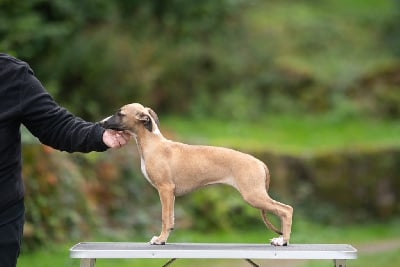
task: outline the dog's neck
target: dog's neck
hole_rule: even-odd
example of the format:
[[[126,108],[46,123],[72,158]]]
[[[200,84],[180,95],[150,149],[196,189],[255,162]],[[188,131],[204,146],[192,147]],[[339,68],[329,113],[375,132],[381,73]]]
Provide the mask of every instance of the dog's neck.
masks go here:
[[[145,151],[143,151],[144,146],[145,147],[151,147],[151,146],[156,144],[165,139],[158,127],[155,127],[152,132],[151,132],[144,128],[139,129],[136,133],[134,132],[130,132],[130,133],[134,138],[136,142],[140,156],[143,160],[145,157]]]

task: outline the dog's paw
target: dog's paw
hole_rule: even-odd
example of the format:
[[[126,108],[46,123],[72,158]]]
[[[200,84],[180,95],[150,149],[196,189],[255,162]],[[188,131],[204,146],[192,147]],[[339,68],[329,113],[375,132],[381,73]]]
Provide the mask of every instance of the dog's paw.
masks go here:
[[[270,240],[270,244],[274,246],[287,246],[288,244],[289,243],[284,241],[283,236],[279,236],[281,237],[273,238]]]
[[[160,241],[158,237],[156,236],[155,236],[150,240],[150,244],[153,245],[165,245],[165,241]]]

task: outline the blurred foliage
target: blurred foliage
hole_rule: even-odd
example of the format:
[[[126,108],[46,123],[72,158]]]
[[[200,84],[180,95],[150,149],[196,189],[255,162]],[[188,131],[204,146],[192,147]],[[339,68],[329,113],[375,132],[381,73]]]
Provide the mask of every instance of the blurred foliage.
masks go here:
[[[400,117],[400,31],[400,1],[348,0],[331,1],[327,0],[270,1],[218,0],[189,1],[179,0],[95,0],[30,0],[22,1],[0,0],[0,50],[27,61],[48,90],[60,104],[87,120],[97,120],[108,115],[125,103],[141,102],[162,114],[177,114],[201,120],[210,117],[225,120],[252,122],[276,114],[287,114],[295,117],[299,114],[333,114],[340,119],[350,117],[372,117],[397,122]],[[160,207],[157,194],[139,173],[138,160],[133,148],[99,154],[69,155],[26,141],[24,148],[24,173],[27,196],[27,224],[25,232],[26,244],[31,247],[49,240],[58,240],[90,233],[92,229],[102,229],[111,236],[117,236],[116,229],[132,229],[152,235],[159,230]],[[398,178],[399,172],[398,151],[362,151],[356,154],[341,152],[310,157],[273,155],[258,148],[259,157],[269,164],[274,177],[275,197],[296,203],[296,209],[321,222],[359,221],[373,217],[386,218],[398,212]],[[185,227],[225,229],[258,224],[263,227],[257,211],[244,205],[235,190],[224,188],[197,192],[177,209],[177,224]],[[291,127],[288,132],[296,134]]]
[[[230,0],[216,1],[211,0],[192,2],[179,0],[161,1],[120,0],[116,1],[62,1],[34,0],[18,2],[7,0],[1,0],[0,5],[0,50],[8,52],[29,62],[40,79],[58,102],[84,118],[95,120],[103,117],[127,102],[142,102],[160,112],[185,114],[196,117],[212,116],[227,119],[247,119],[267,113],[327,112],[342,106],[338,99],[347,101],[350,89],[363,96],[364,103],[377,103],[371,106],[359,105],[357,97],[351,103],[360,114],[389,118],[399,118],[395,107],[399,105],[399,81],[386,83],[382,68],[396,76],[400,75],[398,67],[399,39],[398,29],[400,13],[399,1],[314,1],[308,0],[275,2]],[[376,85],[362,82],[371,75],[384,81],[379,84],[385,88],[377,90]]]
[[[69,236],[78,236],[82,233],[87,231],[94,222],[91,218],[91,214],[89,208],[85,203],[85,196],[82,191],[77,191],[76,188],[84,188],[83,179],[83,175],[78,167],[70,159],[63,157],[62,153],[57,153],[52,149],[44,146],[32,145],[24,145],[24,166],[23,173],[26,190],[26,207],[27,211],[26,216],[26,222],[24,232],[27,247],[35,247],[35,245],[41,244],[48,240],[64,240]]]
[[[158,194],[142,177],[134,163],[137,158],[135,150],[114,151],[103,155],[92,153],[87,155],[60,153],[49,147],[35,144],[25,144],[24,149],[24,167],[23,172],[26,191],[26,221],[24,233],[24,246],[29,249],[34,248],[49,241],[62,241],[68,239],[79,239],[98,231],[105,235],[116,236],[123,233],[120,229],[134,229],[139,232],[148,230],[147,227],[151,221],[155,221],[159,214]],[[111,163],[119,161],[118,166]]]

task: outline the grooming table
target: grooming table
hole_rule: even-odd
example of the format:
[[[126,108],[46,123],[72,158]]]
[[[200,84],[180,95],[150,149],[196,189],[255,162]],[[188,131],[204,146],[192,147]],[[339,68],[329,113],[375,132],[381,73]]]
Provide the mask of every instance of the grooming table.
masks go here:
[[[254,266],[259,266],[249,259],[319,259],[334,260],[334,267],[345,267],[348,259],[357,259],[357,250],[350,245],[344,244],[293,244],[283,247],[275,247],[268,244],[247,244],[219,243],[174,243],[163,245],[151,245],[147,243],[117,242],[84,242],[74,245],[70,250],[70,257],[80,259],[80,267],[94,267],[97,259],[125,258],[170,259],[164,266],[170,265],[174,260],[182,258],[201,259],[244,259]]]

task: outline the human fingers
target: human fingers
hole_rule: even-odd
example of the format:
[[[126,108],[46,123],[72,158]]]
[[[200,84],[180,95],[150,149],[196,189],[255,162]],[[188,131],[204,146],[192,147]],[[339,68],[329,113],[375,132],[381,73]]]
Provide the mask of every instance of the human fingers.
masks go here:
[[[121,147],[122,145],[126,144],[126,143],[125,139],[121,137],[119,133],[113,130],[109,129],[108,129],[104,132],[103,137],[103,141],[108,147],[113,148]]]
[[[121,131],[123,132],[117,132],[120,134],[121,138],[122,138],[127,142],[130,140],[131,136],[129,133],[125,132]]]

